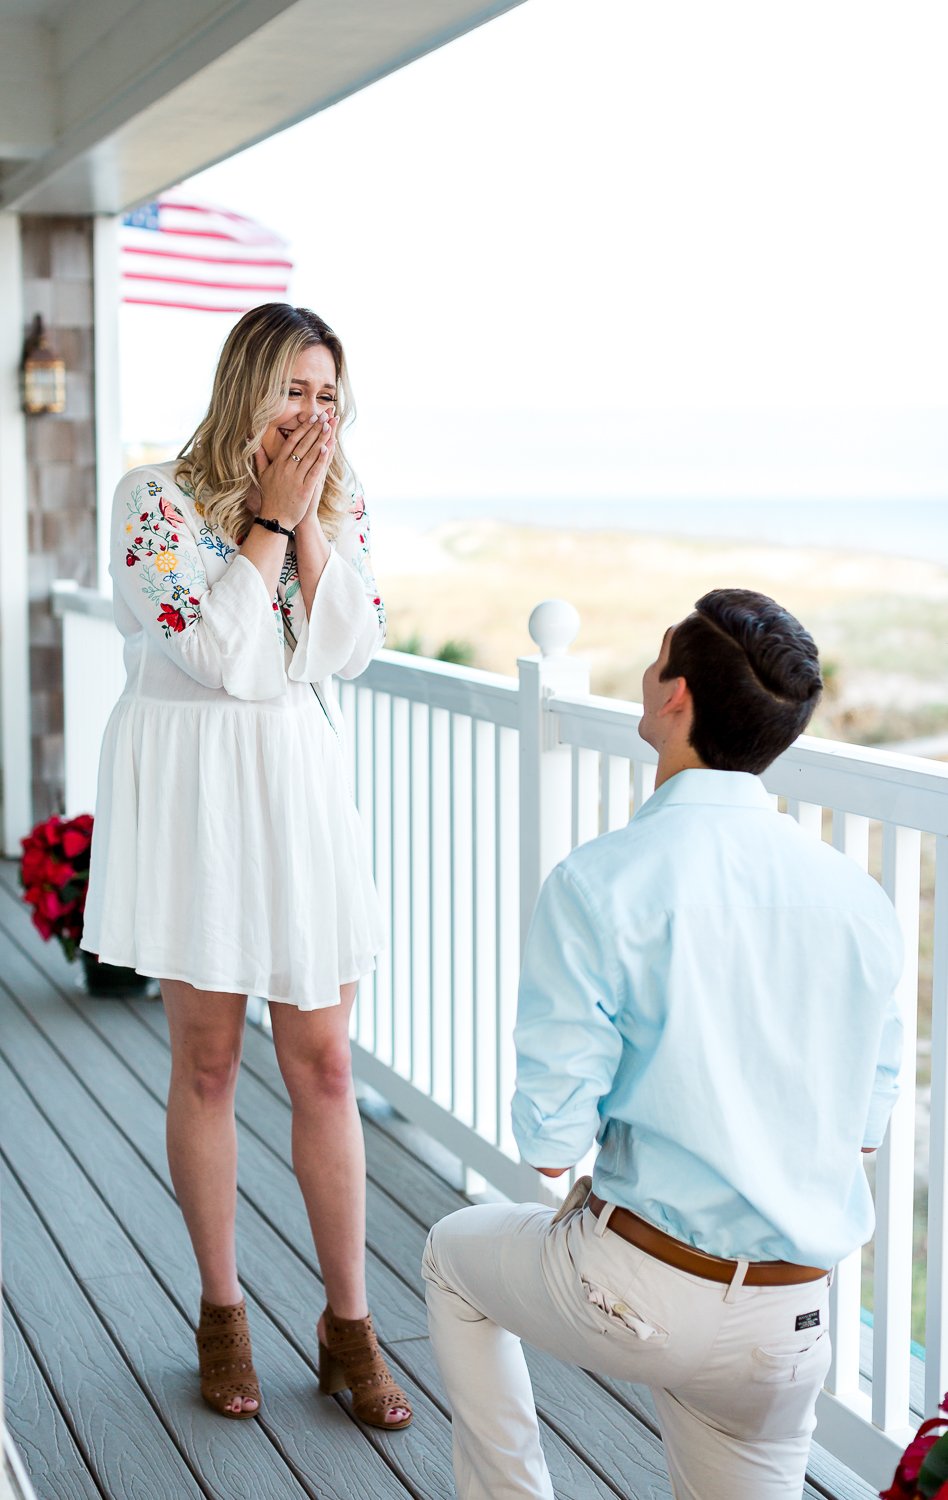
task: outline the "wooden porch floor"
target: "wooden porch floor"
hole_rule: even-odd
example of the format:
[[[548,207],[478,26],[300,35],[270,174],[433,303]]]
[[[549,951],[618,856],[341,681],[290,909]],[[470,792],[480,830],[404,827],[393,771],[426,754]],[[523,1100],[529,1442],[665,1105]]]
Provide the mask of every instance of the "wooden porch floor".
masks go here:
[[[321,1399],[316,1392],[314,1322],[323,1300],[319,1271],[289,1161],[289,1108],[268,1038],[249,1026],[238,1098],[240,1145],[239,1249],[264,1400],[259,1420],[237,1424],[213,1416],[198,1398],[192,1325],[200,1290],[166,1170],[163,1105],[170,1056],[160,1003],[88,1000],[56,947],[40,942],[18,898],[13,864],[0,865],[0,1118],[2,1125],[3,1333],[8,1424],[41,1500],[299,1500],[382,1500],[389,1497],[441,1500],[452,1496],[449,1418],[426,1332],[420,1260],[428,1226],[466,1201],[454,1185],[423,1159],[414,1135],[384,1110],[364,1108],[368,1172],[368,1294],[387,1353],[413,1401],[416,1422],[400,1435],[362,1429],[351,1417],[346,1398]],[[671,1492],[647,1392],[595,1378],[531,1351],[530,1363],[556,1495],[577,1500],[670,1500]],[[871,1500],[869,1489],[816,1449],[808,1500]]]

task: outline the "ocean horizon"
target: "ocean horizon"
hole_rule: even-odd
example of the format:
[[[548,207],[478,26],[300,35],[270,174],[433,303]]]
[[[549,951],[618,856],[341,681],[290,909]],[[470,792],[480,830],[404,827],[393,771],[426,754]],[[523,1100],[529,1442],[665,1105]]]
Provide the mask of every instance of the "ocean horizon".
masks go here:
[[[580,530],[620,530],[711,540],[729,540],[793,546],[821,547],[913,558],[948,566],[948,500],[737,500],[625,500],[618,498],[571,500],[562,499],[512,498],[500,501],[493,497],[488,501],[469,499],[375,501],[374,516],[425,531],[453,521],[493,520],[516,524]]]

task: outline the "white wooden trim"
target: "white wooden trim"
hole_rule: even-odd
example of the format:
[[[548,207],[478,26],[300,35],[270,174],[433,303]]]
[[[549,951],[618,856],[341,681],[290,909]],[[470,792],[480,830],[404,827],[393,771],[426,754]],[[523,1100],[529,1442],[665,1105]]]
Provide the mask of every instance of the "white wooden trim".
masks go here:
[[[904,1448],[914,1435],[914,1428],[906,1427],[894,1432],[885,1433],[871,1423],[870,1397],[860,1393],[846,1399],[835,1396],[824,1390],[817,1400],[817,1424],[813,1440],[878,1490],[891,1484],[896,1465]]]
[[[19,855],[21,837],[30,831],[32,820],[30,729],[27,489],[25,420],[20,407],[19,370],[23,349],[25,314],[22,296],[21,228],[19,214],[0,213],[0,357],[0,533],[3,539],[0,549],[0,790],[2,794],[2,849],[7,856]]]
[[[93,285],[94,391],[97,539],[97,580],[100,591],[110,594],[109,561],[110,524],[113,494],[123,471],[121,433],[121,400],[119,366],[119,314],[120,292],[119,257],[119,217],[97,216],[93,220]]]

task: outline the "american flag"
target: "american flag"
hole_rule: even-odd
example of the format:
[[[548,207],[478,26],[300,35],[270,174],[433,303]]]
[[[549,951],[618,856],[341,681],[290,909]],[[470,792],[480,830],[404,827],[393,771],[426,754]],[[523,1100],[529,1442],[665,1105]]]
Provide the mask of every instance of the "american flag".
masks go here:
[[[120,239],[120,262],[123,303],[235,314],[270,301],[285,300],[293,266],[285,239],[247,217],[227,210],[174,197],[162,197],[123,217]]]

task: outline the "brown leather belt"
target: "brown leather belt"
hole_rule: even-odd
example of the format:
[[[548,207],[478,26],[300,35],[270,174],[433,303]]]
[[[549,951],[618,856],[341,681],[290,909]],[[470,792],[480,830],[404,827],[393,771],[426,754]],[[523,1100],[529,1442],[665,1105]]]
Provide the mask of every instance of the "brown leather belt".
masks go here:
[[[732,1280],[739,1261],[719,1258],[692,1247],[660,1230],[632,1212],[620,1206],[614,1206],[606,1226],[619,1236],[664,1263],[693,1275],[725,1284]],[[779,1286],[815,1281],[830,1274],[826,1269],[780,1261],[749,1262],[743,1284],[750,1286]],[[598,1195],[590,1193],[585,1203],[598,1218],[606,1204]]]

